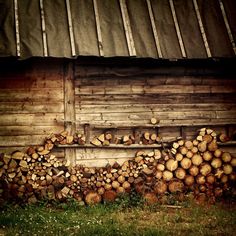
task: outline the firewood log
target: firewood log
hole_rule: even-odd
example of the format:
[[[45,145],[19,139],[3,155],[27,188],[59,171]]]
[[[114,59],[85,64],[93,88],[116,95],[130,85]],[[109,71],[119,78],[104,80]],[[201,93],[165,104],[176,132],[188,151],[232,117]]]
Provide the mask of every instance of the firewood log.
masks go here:
[[[116,190],[117,194],[124,194],[126,192],[124,188],[121,186],[119,186]]]
[[[189,140],[184,142],[186,143],[184,144],[187,149],[190,150],[193,148],[193,144],[192,141]]]
[[[212,174],[208,174],[206,177],[206,182],[210,184],[214,184],[216,179],[214,175]]]
[[[211,173],[212,168],[210,167],[212,166],[207,163],[203,163],[200,167],[199,172],[200,170],[201,175],[206,176]]]
[[[143,197],[145,201],[146,204],[149,205],[156,204],[158,201],[158,199],[155,193],[153,192],[146,192],[148,193],[144,193]]]
[[[191,151],[190,149],[186,154],[186,157],[191,159],[193,157],[194,153],[192,151],[193,149],[193,147]]]
[[[152,133],[154,134],[151,134],[150,139],[155,142],[157,138],[157,134],[156,133]]]
[[[150,139],[150,133],[148,132],[144,132],[143,136],[145,140],[149,141]]]
[[[177,179],[175,179],[171,180],[168,184],[168,188],[171,193],[183,192],[184,188],[184,186],[183,182]]]
[[[196,180],[197,184],[201,185],[205,184],[206,180],[205,176],[200,174],[196,176]]]
[[[236,157],[232,157],[231,161],[230,162],[230,163],[232,167],[236,167]]]
[[[166,163],[166,169],[172,172],[173,171],[175,171],[178,167],[178,161],[177,161],[173,159],[169,159]]]
[[[102,198],[101,199],[101,194],[100,196],[97,192],[93,191],[91,191],[87,193],[85,197],[85,200],[86,204],[91,205],[97,204],[101,202]]]
[[[158,160],[161,158],[161,151],[159,149],[155,149],[154,152],[154,157],[157,161]]]
[[[157,181],[154,187],[154,192],[157,194],[164,194],[167,190],[167,186],[166,182],[165,182],[161,180],[162,181]]]
[[[91,141],[91,145],[92,144],[95,146],[102,146],[102,142],[96,138],[95,138]]]
[[[233,172],[233,167],[229,164],[227,163],[223,165],[223,170],[224,174],[229,175]]]
[[[231,162],[232,157],[230,153],[228,152],[224,152],[222,155],[222,159],[223,161],[223,162],[227,163]],[[221,155],[220,155],[222,152],[223,151],[219,150],[218,148],[214,153],[214,155],[216,151],[217,152],[218,149],[219,151],[220,152],[221,152],[219,155],[216,156],[215,154],[216,157],[220,157]]]
[[[191,167],[192,163],[192,161],[188,158],[183,158],[180,163],[181,167],[185,169],[189,169]]]
[[[176,178],[181,179],[179,180],[183,180],[185,178],[186,174],[186,173],[185,169],[184,169],[180,167],[176,169],[175,174]]]
[[[117,196],[117,193],[113,190],[108,190],[104,192],[103,197],[103,201],[106,202],[114,202]]]
[[[206,161],[210,161],[213,157],[213,156],[212,152],[208,151],[205,151],[203,154],[203,159]]]
[[[208,146],[208,150],[213,152],[217,150],[218,148],[218,146],[216,140],[215,139],[209,143]]]
[[[102,144],[105,140],[105,134],[102,134],[98,136],[98,139]]]
[[[222,133],[218,136],[219,141],[223,143],[228,142],[230,139],[226,134]]]
[[[182,155],[186,155],[188,151],[188,150],[185,146],[181,146],[179,149],[179,151]]]
[[[168,181],[170,181],[173,177],[173,173],[170,171],[167,170],[163,171],[163,180]]]
[[[175,157],[176,161],[181,161],[183,159],[183,155],[180,153],[176,153]]]
[[[154,125],[159,123],[160,121],[158,118],[152,117],[150,121],[152,125],[153,124]]]
[[[201,155],[199,154],[194,154],[191,159],[193,165],[198,166],[203,162],[203,159]]]
[[[222,160],[219,158],[213,158],[213,160],[211,162],[211,166],[216,169],[221,167],[222,165]]]
[[[197,166],[193,165],[189,168],[189,172],[191,176],[197,176],[199,172],[199,168]]]
[[[210,143],[212,141],[213,137],[209,134],[205,134],[203,137],[203,141],[207,141],[205,142]]]
[[[184,179],[184,181],[185,185],[189,186],[193,186],[193,185],[195,181],[194,177],[191,175],[186,175]]]

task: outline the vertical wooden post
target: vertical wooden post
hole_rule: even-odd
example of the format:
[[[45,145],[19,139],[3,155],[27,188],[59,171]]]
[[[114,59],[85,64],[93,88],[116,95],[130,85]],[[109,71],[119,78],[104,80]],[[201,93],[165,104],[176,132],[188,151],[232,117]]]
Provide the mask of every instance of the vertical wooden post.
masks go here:
[[[76,129],[75,122],[75,99],[74,78],[74,63],[71,61],[66,61],[64,65],[64,110],[65,126],[65,130],[69,132],[70,134],[74,134]],[[70,160],[72,165],[75,165],[76,160],[76,156],[75,149],[73,148],[65,148],[65,158],[69,160]]]
[[[89,124],[85,124],[84,127],[85,142],[87,144],[91,143],[90,142],[90,125]]]

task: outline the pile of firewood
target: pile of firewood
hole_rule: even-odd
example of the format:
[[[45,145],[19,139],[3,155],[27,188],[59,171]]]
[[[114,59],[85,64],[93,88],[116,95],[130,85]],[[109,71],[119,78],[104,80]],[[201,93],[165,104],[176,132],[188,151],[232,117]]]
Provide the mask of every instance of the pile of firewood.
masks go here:
[[[134,159],[125,161],[121,166],[117,163],[101,168],[90,168],[83,166],[71,166],[69,160],[62,160],[51,154],[51,151],[55,144],[72,144],[76,143],[82,145],[86,144],[84,135],[78,134],[72,136],[65,132],[53,135],[46,140],[44,145],[36,147],[29,147],[26,152],[16,151],[10,155],[4,154],[0,154],[0,202],[8,200],[33,203],[43,199],[64,201],[69,198],[73,198],[82,203],[91,204],[98,203],[102,201],[114,201],[119,195],[133,191],[142,195],[149,203],[164,202],[167,194],[175,194],[182,197],[187,193],[192,192],[196,201],[204,201],[208,200],[212,203],[227,192],[235,192],[233,185],[236,179],[236,158],[232,157],[230,153],[222,151],[217,144],[217,134],[211,129],[202,128],[194,141],[178,139],[168,148],[164,147],[147,151],[139,151],[135,154]],[[115,140],[111,133],[105,133],[95,138],[90,142],[97,146],[104,146],[108,145]],[[140,138],[140,142],[144,144],[152,144],[160,141],[157,135],[150,134],[146,132]],[[125,145],[132,145],[135,139],[128,135],[122,137],[121,142]],[[221,135],[221,141],[227,141],[226,136]]]
[[[120,137],[114,137],[110,132],[106,132],[96,137],[94,137],[90,143],[96,146],[108,146],[111,144],[118,144],[131,145],[136,143],[141,144],[147,145],[150,144],[157,144],[161,143],[162,140],[160,136],[159,137],[156,133],[144,132],[141,136],[140,134],[135,136],[136,135],[124,135]]]

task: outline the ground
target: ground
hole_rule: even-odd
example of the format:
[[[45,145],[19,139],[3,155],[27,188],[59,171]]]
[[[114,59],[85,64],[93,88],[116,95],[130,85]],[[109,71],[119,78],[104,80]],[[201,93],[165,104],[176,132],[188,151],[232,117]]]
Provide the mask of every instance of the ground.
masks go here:
[[[114,204],[101,204],[94,206],[80,206],[74,202],[55,204],[42,203],[36,206],[32,206],[22,207],[10,205],[5,206],[1,211],[0,220],[0,236],[5,235],[59,235],[110,235],[114,236],[119,235],[199,235],[235,235],[236,225],[236,209],[235,205],[218,203],[215,205],[209,206],[203,205],[199,206],[194,203],[181,204],[181,208],[170,208],[169,206],[155,205],[149,206],[142,204],[133,204],[123,200]]]

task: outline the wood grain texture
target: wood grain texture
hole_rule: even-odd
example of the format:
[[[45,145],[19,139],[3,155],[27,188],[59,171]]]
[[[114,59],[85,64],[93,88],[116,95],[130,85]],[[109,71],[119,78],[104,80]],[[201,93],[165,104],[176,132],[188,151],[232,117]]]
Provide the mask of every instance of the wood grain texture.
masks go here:
[[[167,140],[180,135],[182,130],[187,138],[194,138],[196,134],[197,129],[202,126],[218,127],[218,131],[226,132],[225,125],[230,125],[235,128],[236,120],[236,80],[232,77],[208,76],[177,76],[161,75],[155,74],[155,69],[145,69],[142,71],[136,68],[100,68],[91,66],[90,68],[76,68],[75,93],[75,101],[76,123],[78,130],[82,130],[83,124],[91,124],[91,135],[97,135],[105,130],[116,128],[118,133],[122,130],[127,133],[132,133],[133,129],[138,129],[139,126],[153,132],[150,122],[151,117],[157,117],[161,120],[158,124],[158,134]],[[92,158],[101,164],[106,164],[106,158],[112,158],[114,153],[105,151],[90,151],[84,152],[81,150],[77,155],[77,160],[81,163],[85,163],[85,159],[93,166]],[[129,152],[118,151],[114,155],[120,158],[130,158]],[[184,129],[180,128],[185,125]]]
[[[75,94],[74,82],[73,63],[71,62],[67,62],[69,63],[65,63],[64,68],[64,108],[65,126],[65,130],[69,132],[70,134],[74,134],[76,129],[75,124],[75,97],[74,92]],[[71,148],[66,148],[65,151],[65,158],[71,161],[71,164],[75,165],[75,150]]]
[[[19,147],[23,149],[31,145],[37,145],[42,144],[45,138],[52,133],[61,132],[64,128],[64,109],[63,72],[61,63],[55,62],[48,63],[44,62],[39,63],[33,61],[29,62],[24,62],[20,63],[14,67],[14,70],[10,69],[0,71],[0,142],[1,150],[9,151]]]

